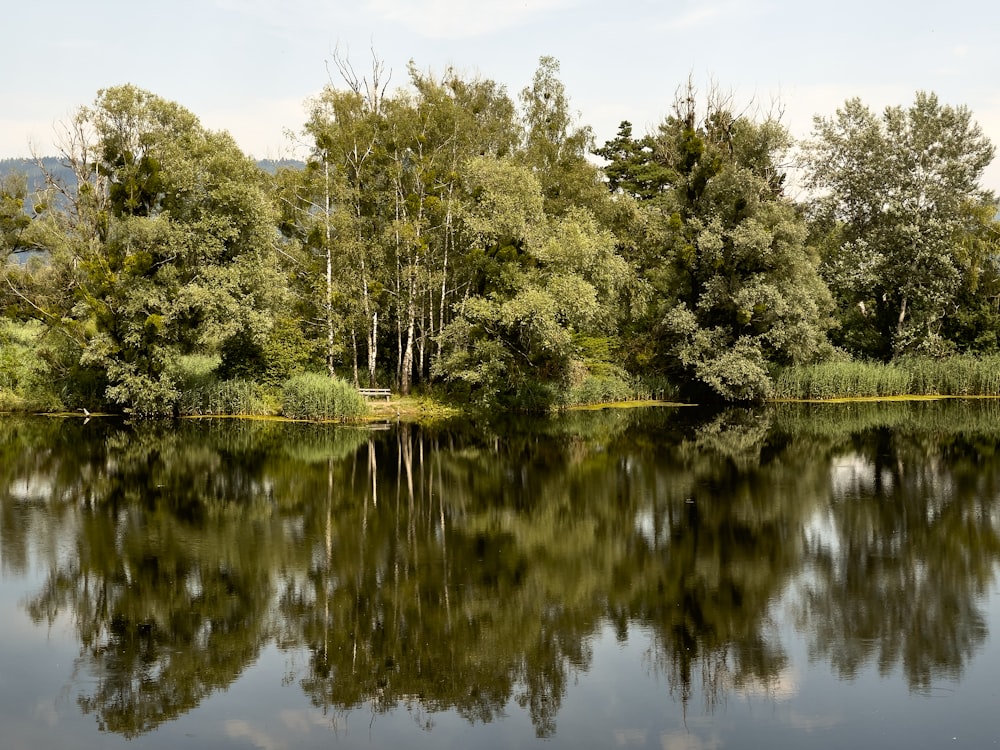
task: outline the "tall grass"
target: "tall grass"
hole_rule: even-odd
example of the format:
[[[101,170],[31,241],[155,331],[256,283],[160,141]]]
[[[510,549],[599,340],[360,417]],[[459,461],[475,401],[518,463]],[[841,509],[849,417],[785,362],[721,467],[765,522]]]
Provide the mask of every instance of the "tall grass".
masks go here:
[[[910,370],[913,380],[913,391],[919,393],[958,396],[1000,396],[1000,356],[993,355],[984,357],[973,357],[965,356],[939,360],[919,359],[902,360],[901,364]]]
[[[179,356],[167,365],[166,374],[173,380],[179,393],[177,408],[180,414],[188,416],[205,415],[262,416],[278,413],[280,400],[264,386],[258,383],[240,379],[218,381],[216,372],[221,360],[218,356],[199,354]]]
[[[573,405],[608,403],[627,401],[633,398],[635,390],[627,378],[616,375],[597,375],[589,374],[579,383],[570,388],[565,395],[566,404]]]
[[[254,382],[242,380],[228,380],[205,383],[182,391],[179,400],[179,412],[184,415],[222,415],[263,416],[275,414],[279,411],[278,398],[270,393],[263,385]]]
[[[834,362],[786,368],[779,373],[775,385],[775,397],[779,399],[818,399],[935,395],[948,396],[1000,396],[1000,356],[993,355],[984,357],[959,356],[943,359],[920,358],[916,357],[899,359],[887,364],[866,362]]]
[[[32,321],[22,323],[0,318],[0,411],[43,411],[58,410],[64,406],[57,391],[48,364],[40,355],[39,343],[44,333],[43,325]]]
[[[305,373],[287,380],[282,386],[282,414],[290,418],[318,420],[335,419],[347,420],[360,418],[368,412],[368,404],[362,395],[348,382],[319,373]]]

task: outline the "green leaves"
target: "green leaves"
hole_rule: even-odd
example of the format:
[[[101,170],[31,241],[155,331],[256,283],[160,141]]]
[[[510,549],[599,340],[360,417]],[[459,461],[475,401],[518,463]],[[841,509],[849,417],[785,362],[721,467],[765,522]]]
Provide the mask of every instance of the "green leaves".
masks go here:
[[[467,299],[457,311],[457,319],[444,329],[441,339],[445,354],[436,372],[453,382],[461,381],[473,389],[475,398],[485,404],[519,399],[522,393],[532,394],[531,408],[547,407],[568,384],[574,353],[572,342],[574,332],[606,332],[617,317],[617,294],[631,274],[626,262],[616,253],[612,234],[600,228],[592,215],[580,209],[569,210],[562,218],[548,218],[543,212],[541,185],[525,168],[498,161],[474,160],[468,165],[473,202],[462,215],[464,233],[483,250],[478,268],[477,294]],[[537,386],[549,388],[539,401]]]
[[[826,333],[831,324],[829,294],[818,274],[813,251],[806,245],[807,231],[803,217],[781,195],[780,155],[790,142],[786,131],[773,121],[756,122],[728,111],[713,99],[703,119],[698,122],[692,90],[653,135],[648,136],[641,151],[643,161],[624,166],[630,179],[651,164],[659,165],[663,180],[653,192],[641,193],[638,208],[650,230],[650,248],[641,259],[643,277],[659,293],[646,310],[646,319],[636,319],[635,365],[647,369],[654,364],[665,374],[686,383],[692,396],[733,400],[760,400],[772,392],[769,370],[775,363],[812,361],[827,352]]]
[[[64,212],[66,253],[52,253],[52,265],[72,281],[76,296],[61,325],[71,330],[92,330],[82,341],[81,364],[102,371],[108,381],[107,398],[129,412],[142,417],[172,413],[179,396],[172,360],[190,354],[217,356],[234,337],[265,338],[284,294],[272,247],[274,218],[261,173],[228,136],[205,131],[193,115],[179,106],[130,85],[100,91],[93,107],[81,109],[75,121],[81,133],[93,132],[97,142],[77,144],[88,153],[98,154],[97,164],[81,169],[71,211]],[[82,153],[66,156],[73,163],[82,164]]]
[[[979,263],[962,250],[975,206],[995,206],[993,197],[979,187],[980,176],[994,155],[994,148],[966,108],[941,105],[935,95],[918,92],[910,108],[890,107],[879,118],[857,99],[848,100],[832,119],[816,118],[813,140],[807,146],[808,183],[819,195],[813,210],[828,231],[823,271],[837,297],[842,316],[850,322],[837,339],[857,354],[885,359],[910,352],[938,350],[941,332],[967,277],[978,273]],[[861,316],[850,313],[859,308]]]
[[[28,194],[27,178],[22,174],[0,176],[0,262],[5,262],[9,255],[26,249],[24,239],[25,233],[31,223],[31,218],[24,209]],[[35,202],[34,206],[36,214],[44,210],[44,204]]]
[[[996,349],[1000,290],[995,202],[977,183],[994,150],[965,109],[942,106],[934,95],[918,94],[914,106],[874,114],[855,98],[817,128],[806,151],[815,203],[797,206],[783,194],[790,135],[776,119],[735,114],[727,95],[712,91],[702,112],[692,85],[680,91],[672,112],[653,132],[638,138],[625,120],[614,139],[594,151],[590,129],[576,122],[554,58],[543,58],[516,106],[494,81],[465,80],[449,69],[440,79],[410,66],[409,86],[389,94],[376,61],[371,80],[358,79],[343,60],[343,88],[331,85],[312,101],[305,132],[312,149],[305,170],[283,170],[269,183],[227,134],[208,131],[185,108],[130,85],[105,89],[69,125],[75,151],[64,155],[78,188],[32,197],[15,177],[0,183],[0,255],[44,247],[52,261],[42,268],[9,267],[6,307],[55,325],[83,350],[74,358],[108,381],[118,406],[131,410],[135,398],[169,413],[177,383],[169,363],[190,355],[219,359],[219,375],[279,383],[302,368],[326,365],[327,373],[391,382],[405,394],[414,383],[441,381],[485,403],[517,400],[523,391],[544,406],[612,362],[653,379],[686,381],[696,397],[759,398],[768,393],[770,368],[822,359],[835,343],[856,354],[886,358],[907,352],[944,353],[954,348]],[[581,337],[608,339],[611,353],[595,364],[572,343]],[[603,172],[587,159],[590,152],[608,160]],[[834,330],[832,291],[839,306],[840,328]]]
[[[531,242],[543,217],[543,200],[540,183],[531,171],[508,160],[499,160],[475,156],[464,164],[464,188],[471,197],[461,212],[462,227],[470,244],[474,247],[485,249],[501,244],[514,245]]]

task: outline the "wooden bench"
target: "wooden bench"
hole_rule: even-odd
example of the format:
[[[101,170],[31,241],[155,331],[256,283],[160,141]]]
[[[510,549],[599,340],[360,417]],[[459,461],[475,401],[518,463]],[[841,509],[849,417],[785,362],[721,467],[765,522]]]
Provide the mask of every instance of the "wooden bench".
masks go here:
[[[380,398],[384,397],[386,401],[390,401],[391,391],[387,388],[359,388],[359,393],[366,398]]]

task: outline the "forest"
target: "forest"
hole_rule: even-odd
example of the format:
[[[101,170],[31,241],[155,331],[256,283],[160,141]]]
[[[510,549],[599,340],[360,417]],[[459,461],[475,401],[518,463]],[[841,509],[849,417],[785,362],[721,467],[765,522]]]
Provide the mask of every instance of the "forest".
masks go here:
[[[876,112],[856,98],[815,119],[811,137],[795,142],[777,113],[741,103],[721,89],[698,92],[689,80],[680,84],[660,125],[641,135],[624,119],[615,137],[601,145],[575,114],[556,59],[542,57],[533,78],[515,98],[493,80],[409,68],[407,85],[390,91],[388,73],[376,57],[363,74],[338,57],[333,81],[308,104],[307,159],[263,169],[227,133],[208,130],[183,106],[131,85],[106,88],[64,124],[58,159],[38,159],[37,174],[6,172],[0,179],[0,410],[110,410],[140,417],[210,413],[352,416],[365,409],[357,387],[381,387],[490,410],[543,411],[570,405],[648,398],[745,402],[816,395],[814,384],[833,373],[845,384],[820,395],[858,395],[858,380],[872,373],[898,391],[1000,390],[1000,227],[997,197],[980,183],[995,148],[967,108],[918,91],[912,103]]]

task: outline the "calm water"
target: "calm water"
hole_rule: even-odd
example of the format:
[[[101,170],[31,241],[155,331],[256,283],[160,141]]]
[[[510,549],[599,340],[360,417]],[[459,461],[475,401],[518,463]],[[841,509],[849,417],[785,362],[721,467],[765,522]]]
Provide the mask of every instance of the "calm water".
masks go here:
[[[580,413],[540,423],[366,429],[221,420],[133,428],[108,420],[0,418],[0,747],[9,750],[60,748],[508,748],[525,746],[710,750],[722,748],[986,748],[1000,744],[1000,403],[935,403],[788,406],[709,413],[689,408]]]

